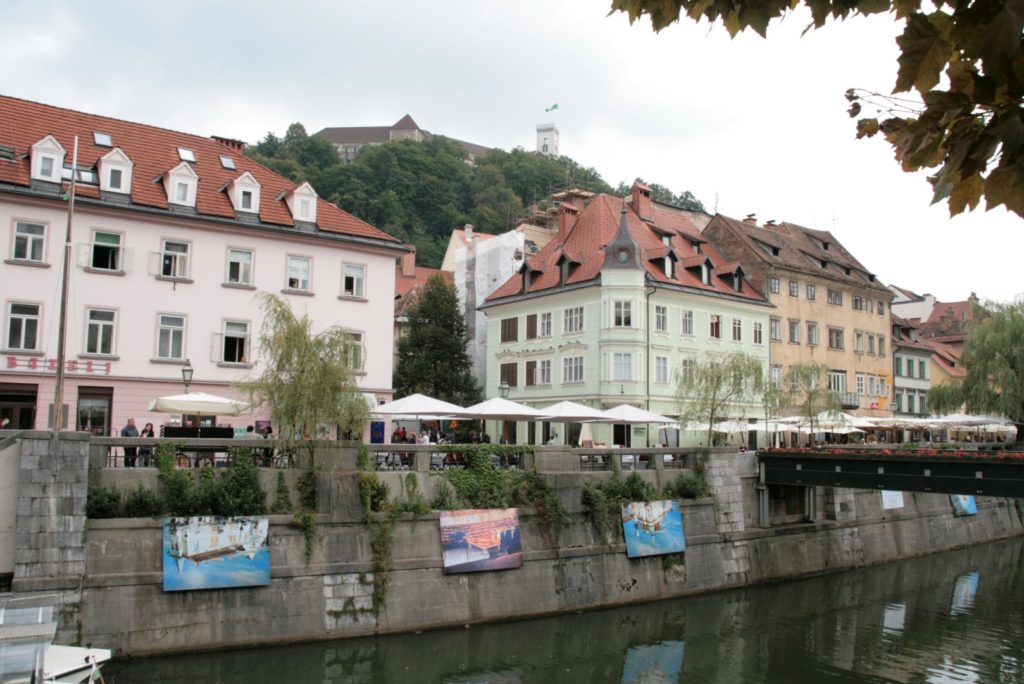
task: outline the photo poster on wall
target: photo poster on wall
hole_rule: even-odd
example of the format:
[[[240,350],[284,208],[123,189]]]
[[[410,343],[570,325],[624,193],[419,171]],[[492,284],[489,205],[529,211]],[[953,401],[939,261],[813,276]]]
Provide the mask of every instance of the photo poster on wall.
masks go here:
[[[628,557],[632,558],[683,552],[686,547],[681,511],[678,500],[660,500],[648,502],[633,502],[623,505],[622,510],[623,533]]]
[[[959,516],[970,516],[977,515],[977,507],[974,495],[957,495],[953,494],[950,498],[953,508],[954,515]]]
[[[266,586],[270,584],[270,560],[268,542],[268,518],[255,516],[237,517],[198,516],[165,518],[163,526],[163,588],[164,592]]]
[[[491,571],[518,568],[522,566],[522,543],[517,508],[502,509],[472,509],[442,512],[440,516],[440,531],[443,559],[443,570],[445,574]]]
[[[881,498],[882,508],[886,510],[899,509],[904,507],[903,491],[899,491],[881,490]]]

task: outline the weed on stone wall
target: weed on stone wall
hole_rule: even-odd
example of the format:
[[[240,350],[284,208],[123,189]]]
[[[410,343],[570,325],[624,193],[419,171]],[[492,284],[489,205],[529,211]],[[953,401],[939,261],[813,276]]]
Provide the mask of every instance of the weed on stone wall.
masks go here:
[[[116,487],[105,487],[101,485],[90,483],[87,490],[86,513],[87,518],[95,519],[120,517],[121,494]]]
[[[270,512],[273,514],[285,514],[292,513],[294,509],[288,488],[285,480],[284,473],[279,471],[277,475],[277,481],[274,501],[271,506]]]
[[[594,527],[598,540],[603,544],[610,544],[620,539],[621,529],[617,524],[621,517],[621,509],[625,503],[654,500],[660,496],[657,489],[646,481],[635,471],[624,480],[617,471],[611,478],[598,485],[587,484],[581,493],[581,502],[589,520]]]
[[[163,504],[158,495],[150,489],[140,483],[134,488],[129,490],[125,496],[123,517],[140,518],[144,517],[157,518],[161,517],[163,513]]]

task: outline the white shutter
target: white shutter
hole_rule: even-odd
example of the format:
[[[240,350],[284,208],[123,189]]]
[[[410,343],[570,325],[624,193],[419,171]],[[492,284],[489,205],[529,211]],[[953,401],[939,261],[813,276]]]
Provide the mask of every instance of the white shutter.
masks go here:
[[[157,276],[161,274],[162,253],[158,252],[150,252],[148,262],[148,275]]]
[[[134,269],[134,248],[122,248],[122,255],[121,271],[129,272]]]
[[[176,254],[175,265],[175,277],[187,278],[189,272],[188,267],[188,254]]]
[[[91,251],[92,247],[90,243],[77,243],[77,265],[82,268],[87,268],[90,264]]]
[[[223,333],[217,332],[211,334],[210,359],[213,362],[218,363],[223,361]]]

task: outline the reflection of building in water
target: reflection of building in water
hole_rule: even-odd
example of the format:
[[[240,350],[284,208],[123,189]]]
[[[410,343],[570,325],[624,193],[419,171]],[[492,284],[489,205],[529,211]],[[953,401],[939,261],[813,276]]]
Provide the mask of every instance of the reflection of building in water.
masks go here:
[[[252,559],[259,550],[266,545],[268,533],[268,522],[266,518],[245,518],[194,517],[190,518],[172,518],[167,522],[169,540],[168,545],[168,554],[175,559],[180,573],[185,559],[198,563],[240,552]]]

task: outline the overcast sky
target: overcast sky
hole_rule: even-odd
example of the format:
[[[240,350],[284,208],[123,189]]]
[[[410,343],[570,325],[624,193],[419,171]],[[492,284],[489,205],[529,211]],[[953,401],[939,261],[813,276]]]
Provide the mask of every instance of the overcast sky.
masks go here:
[[[898,25],[888,17],[857,18],[800,36],[809,19],[802,12],[772,24],[767,41],[750,32],[731,41],[722,27],[690,23],[654,34],[645,20],[630,27],[625,14],[608,15],[608,0],[302,2],[182,0],[172,3],[34,0],[0,5],[0,26],[7,27],[0,48],[0,93],[197,134],[233,137],[252,142],[301,121],[311,134],[327,126],[390,125],[408,113],[426,130],[491,147],[535,149],[535,125],[552,121],[561,131],[561,153],[595,169],[612,185],[638,177],[696,195],[709,211],[740,218],[755,212],[760,223],[770,219],[830,230],[881,281],[954,302],[976,292],[980,298],[1008,301],[1023,290],[1024,221],[1001,209],[949,218],[945,204],[930,206],[931,188],[923,174],[903,174],[884,140],[857,141],[843,94],[851,86],[889,93],[895,80]]]

